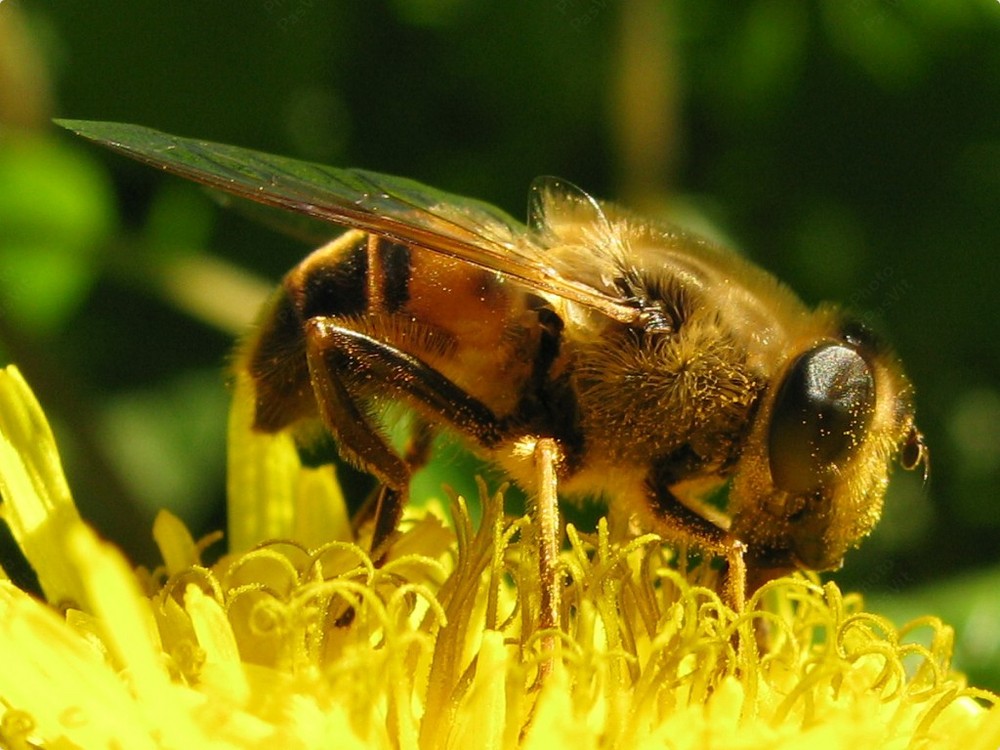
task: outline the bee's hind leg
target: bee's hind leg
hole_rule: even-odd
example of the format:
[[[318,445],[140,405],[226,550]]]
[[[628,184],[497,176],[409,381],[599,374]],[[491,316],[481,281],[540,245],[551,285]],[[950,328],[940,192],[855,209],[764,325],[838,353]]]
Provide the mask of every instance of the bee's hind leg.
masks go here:
[[[365,398],[376,397],[407,402],[421,413],[450,425],[488,447],[498,443],[501,433],[500,424],[491,410],[429,365],[383,341],[346,327],[337,318],[315,317],[306,322],[307,358],[311,380],[323,422],[330,431],[344,459],[375,477],[381,485],[374,509],[375,527],[371,548],[374,560],[384,557],[386,543],[396,528],[407,499],[411,473],[426,461],[430,450],[431,430],[419,423],[405,457],[401,457],[387,441],[361,405]]]
[[[351,526],[355,534],[366,524],[374,520],[374,527],[372,552],[377,553],[377,548],[389,539],[399,521],[398,512],[405,504],[405,498],[394,500],[391,493],[395,492],[385,484],[377,483],[351,517]],[[431,454],[435,433],[430,423],[419,415],[414,415],[412,419],[413,423],[402,456],[412,475],[425,466],[428,462]],[[373,554],[373,559],[380,560],[379,555]]]
[[[374,524],[371,548],[373,560],[380,565],[388,551],[388,543],[400,520],[406,497],[397,490],[386,485],[380,485],[375,492],[372,514],[374,518]],[[405,448],[403,458],[411,473],[415,473],[425,466],[429,459],[434,433],[426,419],[417,416]]]

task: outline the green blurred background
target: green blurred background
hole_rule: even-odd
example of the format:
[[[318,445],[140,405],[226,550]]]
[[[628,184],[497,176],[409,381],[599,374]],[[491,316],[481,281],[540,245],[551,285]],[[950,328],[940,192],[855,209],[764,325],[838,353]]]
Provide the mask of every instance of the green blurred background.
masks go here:
[[[365,3],[327,0],[256,0],[162,3],[6,0],[0,4],[0,358],[20,364],[54,422],[81,512],[139,561],[153,561],[149,527],[156,507],[169,506],[200,533],[223,525],[225,368],[234,335],[251,317],[259,298],[308,248],[218,207],[197,188],[104,152],[51,126],[51,116],[122,121],[324,162],[406,175],[450,191],[477,196],[522,216],[528,182],[537,174],[560,174],[591,192],[719,234],[791,284],[809,303],[835,299],[861,312],[890,334],[916,386],[920,422],[932,449],[932,480],[897,473],[882,524],[837,577],[899,621],[923,613],[941,614],[958,629],[958,662],[977,684],[1000,688],[1000,351],[1000,209],[1000,5],[994,0],[674,0],[550,0],[529,4],[450,0],[401,0]],[[455,458],[426,482],[427,486],[474,471]]]

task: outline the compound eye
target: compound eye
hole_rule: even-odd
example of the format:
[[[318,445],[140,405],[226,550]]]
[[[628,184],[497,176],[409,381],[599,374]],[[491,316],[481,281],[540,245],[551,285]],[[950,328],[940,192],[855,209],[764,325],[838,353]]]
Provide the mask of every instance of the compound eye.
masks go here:
[[[853,348],[838,344],[822,344],[801,355],[790,367],[776,395],[769,432],[769,450],[771,474],[776,487],[791,493],[808,493],[820,488],[836,472],[837,468],[852,457],[862,444],[872,419],[876,398],[874,377],[866,360]]]

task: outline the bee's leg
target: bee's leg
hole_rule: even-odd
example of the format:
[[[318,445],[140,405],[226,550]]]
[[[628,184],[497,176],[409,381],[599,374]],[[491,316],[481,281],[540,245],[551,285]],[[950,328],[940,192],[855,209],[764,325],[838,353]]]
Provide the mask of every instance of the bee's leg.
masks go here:
[[[337,350],[321,332],[317,332],[314,326],[307,325],[307,358],[311,380],[322,420],[331,433],[343,458],[350,463],[374,476],[380,485],[375,503],[375,528],[371,549],[372,557],[376,560],[384,553],[379,549],[395,528],[405,503],[411,471],[405,462],[386,441],[359,406],[358,399],[351,394],[341,373],[343,367],[350,367],[350,362],[340,364]]]
[[[559,641],[554,633],[560,625],[561,589],[561,577],[558,567],[558,556],[561,538],[558,511],[557,484],[557,468],[562,459],[562,454],[556,441],[551,438],[541,438],[534,444],[533,457],[535,462],[537,491],[536,510],[536,520],[538,528],[539,579],[541,588],[539,622],[539,630],[553,632],[543,637],[542,646],[545,654],[539,668],[539,681],[551,672]]]
[[[374,526],[371,547],[373,560],[380,564],[387,552],[387,544],[391,536],[398,526],[406,497],[392,488],[384,485],[379,488],[374,513]],[[424,419],[418,416],[406,445],[403,457],[412,474],[427,464],[434,435],[428,422]]]
[[[400,521],[407,497],[407,493],[382,484],[377,491],[374,515],[374,523],[371,542],[371,557],[376,566],[381,566],[384,562],[388,553],[388,544]]]
[[[343,326],[336,318],[315,317],[306,322],[307,358],[312,384],[323,421],[333,436],[344,459],[370,473],[383,485],[376,504],[373,556],[396,527],[405,502],[412,468],[387,442],[360,405],[364,396],[375,393],[389,400],[404,400],[490,447],[500,440],[501,428],[493,412],[426,363],[380,340]],[[424,461],[429,450],[430,430],[423,438],[417,433],[407,457],[418,463]]]
[[[407,402],[488,448],[496,445],[505,434],[502,425],[491,409],[436,370],[417,358],[382,341],[339,324],[336,319],[316,317],[306,323],[311,376],[315,379],[318,373],[322,381],[337,380],[337,387],[351,404],[352,419],[363,421],[369,434],[357,442],[351,439],[351,447],[363,444],[373,457],[386,450],[390,451],[394,460],[405,466],[403,462],[374,431],[367,419],[362,417],[350,391],[376,393],[390,400],[399,399]],[[344,421],[324,409],[322,417]],[[325,383],[321,383],[317,396],[326,397]],[[346,436],[338,431],[333,434],[337,441]],[[374,437],[380,447],[369,446]],[[378,472],[373,471],[377,478],[383,478]]]
[[[742,613],[745,607],[747,592],[747,569],[745,557],[746,548],[742,542],[732,539],[730,547],[725,551],[726,565],[722,583],[722,593],[723,599],[736,613]]]
[[[403,460],[386,441],[359,406],[358,399],[351,394],[344,376],[344,370],[351,367],[351,362],[342,362],[339,350],[332,346],[330,339],[309,321],[307,325],[307,359],[311,381],[322,420],[331,433],[343,458],[352,464],[368,472],[384,485],[403,491],[409,483],[410,470]]]
[[[389,489],[386,485],[378,484],[363,502],[351,518],[352,529],[356,532],[366,523],[375,519],[372,547],[373,559],[379,559],[376,555],[379,546],[384,544],[395,529],[399,520],[390,512],[395,508],[402,508],[406,501],[394,501],[386,495]],[[420,416],[415,414],[409,437],[403,453],[403,459],[412,474],[425,466],[429,459],[435,434],[429,422]]]
[[[656,531],[670,540],[688,540],[705,552],[724,558],[726,562],[721,589],[721,594],[725,603],[738,612],[743,610],[746,596],[747,574],[745,556],[745,545],[728,532],[692,510],[678,499],[669,488],[669,482],[665,482],[662,473],[658,473],[651,489],[650,505],[656,521]]]

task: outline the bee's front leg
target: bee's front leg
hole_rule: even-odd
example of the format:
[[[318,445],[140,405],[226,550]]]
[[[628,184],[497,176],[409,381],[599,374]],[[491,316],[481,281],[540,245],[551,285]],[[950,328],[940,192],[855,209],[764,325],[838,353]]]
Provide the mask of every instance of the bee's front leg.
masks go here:
[[[315,317],[306,322],[307,358],[311,381],[322,420],[333,436],[344,459],[373,475],[383,486],[377,499],[372,549],[374,560],[384,556],[386,543],[397,526],[407,498],[409,481],[414,467],[394,450],[361,405],[374,395],[408,403],[424,416],[451,427],[490,448],[500,441],[501,430],[498,420],[490,409],[425,362],[385,342],[346,327],[339,318]],[[429,447],[418,434],[410,461],[424,462]]]
[[[663,484],[661,475],[658,482],[650,488],[650,505],[654,521],[653,528],[669,541],[689,543],[706,553],[722,557],[726,564],[719,593],[726,604],[736,611],[741,612],[745,605],[747,586],[746,546],[728,531],[699,514],[680,501],[667,485]]]

